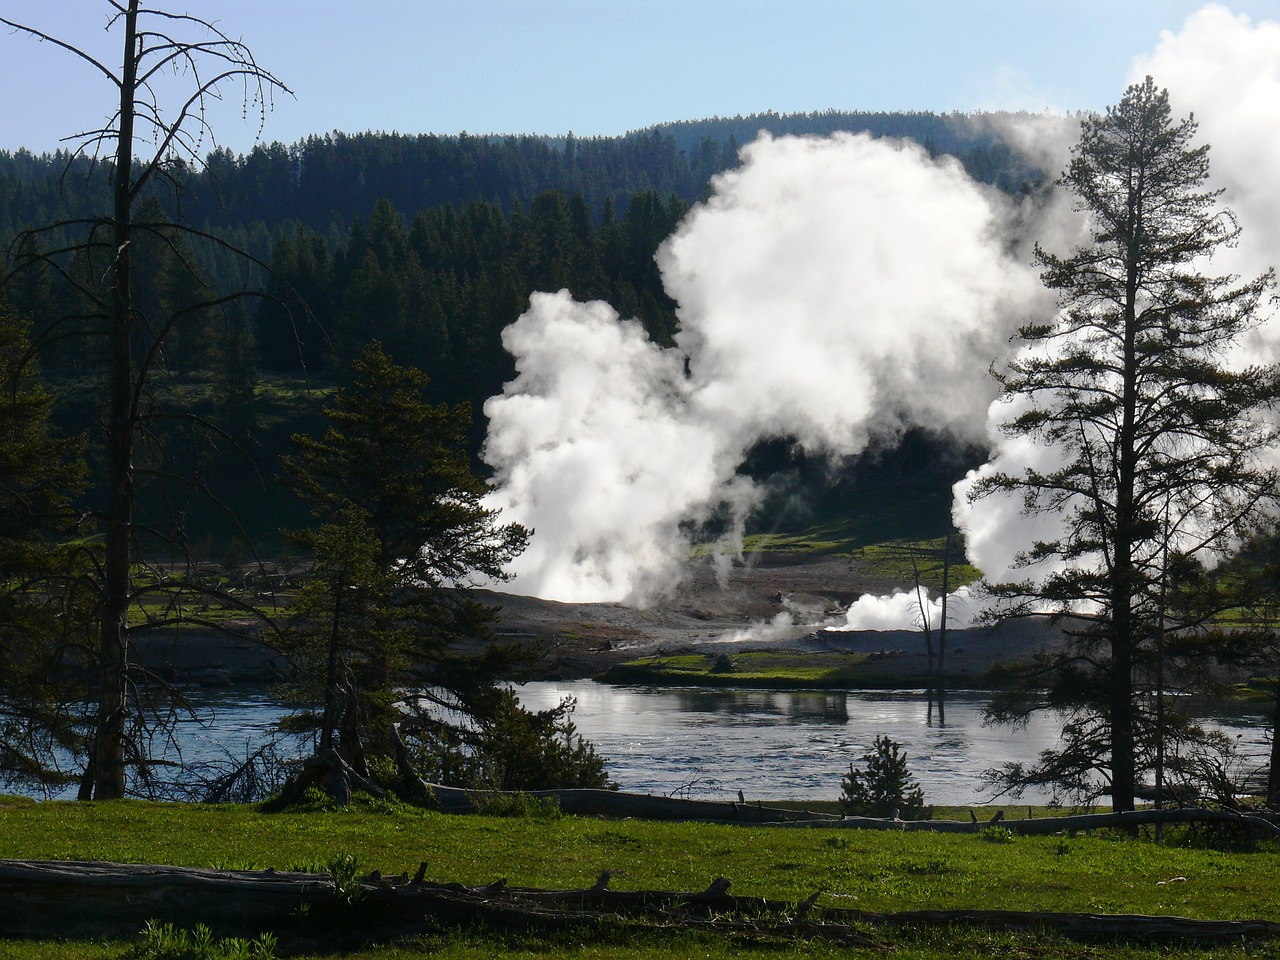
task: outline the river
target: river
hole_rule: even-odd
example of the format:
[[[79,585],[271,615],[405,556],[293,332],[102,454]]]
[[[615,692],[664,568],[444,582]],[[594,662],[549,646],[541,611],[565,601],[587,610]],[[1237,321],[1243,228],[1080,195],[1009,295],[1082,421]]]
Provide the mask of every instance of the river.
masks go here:
[[[902,744],[910,770],[923,788],[926,804],[977,804],[991,799],[981,773],[1010,761],[1033,762],[1042,750],[1058,744],[1059,717],[1048,713],[1036,714],[1025,727],[984,726],[982,712],[988,696],[980,692],[949,692],[943,720],[921,691],[854,691],[788,692],[697,688],[669,689],[614,687],[589,681],[529,683],[519,689],[521,701],[530,709],[543,709],[570,695],[578,700],[573,719],[580,733],[609,759],[609,774],[624,790],[665,795],[678,794],[707,799],[735,798],[740,789],[747,799],[837,799],[850,762],[858,762],[877,735],[884,734]],[[1266,719],[1260,707],[1225,707],[1204,721],[1238,740],[1249,772],[1266,761]],[[1023,800],[1034,803],[1050,799],[1046,792],[1028,791]]]
[[[926,804],[976,804],[991,798],[982,781],[982,771],[1013,761],[1030,762],[1058,741],[1058,717],[1039,713],[1025,727],[987,726],[982,722],[983,693],[959,691],[948,693],[943,720],[921,691],[769,691],[732,689],[622,687],[582,681],[529,683],[517,688],[522,703],[531,710],[546,709],[568,696],[577,700],[573,723],[608,761],[608,774],[625,791],[710,799],[736,798],[740,790],[747,799],[834,800],[851,761],[857,762],[877,735],[884,734],[902,744],[910,770],[923,787]],[[265,689],[210,692],[199,701],[201,722],[183,722],[177,742],[185,762],[241,757],[268,738],[282,710]],[[1266,719],[1261,707],[1243,705],[1224,707],[1204,721],[1236,739],[1244,756],[1243,772],[1254,772],[1267,758]],[[1025,802],[1047,801],[1047,793],[1028,792]]]

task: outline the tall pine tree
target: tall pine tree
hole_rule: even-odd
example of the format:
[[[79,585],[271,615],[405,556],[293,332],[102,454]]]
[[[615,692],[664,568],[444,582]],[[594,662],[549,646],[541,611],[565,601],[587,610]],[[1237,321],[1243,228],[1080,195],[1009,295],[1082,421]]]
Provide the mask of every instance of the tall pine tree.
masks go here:
[[[990,586],[1006,613],[1046,609],[1080,615],[1085,626],[1072,631],[1070,648],[1020,696],[995,704],[995,716],[1013,720],[1049,705],[1068,711],[1063,744],[1034,768],[1006,770],[1008,784],[1049,783],[1088,794],[1110,791],[1115,810],[1132,810],[1141,775],[1161,737],[1139,694],[1154,678],[1163,639],[1197,624],[1168,623],[1167,571],[1202,562],[1224,551],[1275,489],[1276,474],[1261,458],[1278,436],[1264,410],[1280,398],[1280,370],[1240,361],[1241,340],[1260,322],[1260,304],[1274,282],[1271,272],[1245,283],[1204,273],[1212,254],[1236,240],[1237,222],[1207,187],[1209,147],[1194,145],[1195,121],[1173,119],[1167,94],[1149,79],[1128,89],[1118,105],[1086,121],[1061,182],[1088,219],[1091,242],[1065,256],[1037,250],[1044,285],[1058,294],[1060,311],[1052,322],[1028,324],[1018,333],[1025,348],[998,379],[1015,413],[1003,426],[1004,433],[1056,449],[1060,466],[992,475],[975,488],[977,498],[1003,492],[1022,498],[1029,512],[1059,516],[1061,529],[1023,554],[1026,581]],[[1031,693],[1049,679],[1048,693]]]

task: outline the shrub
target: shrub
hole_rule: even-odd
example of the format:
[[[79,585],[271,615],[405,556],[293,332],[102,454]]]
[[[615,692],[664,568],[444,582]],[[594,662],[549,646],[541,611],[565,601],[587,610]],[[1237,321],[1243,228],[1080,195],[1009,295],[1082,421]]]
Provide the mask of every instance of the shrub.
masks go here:
[[[874,741],[872,752],[863,755],[861,759],[866,769],[856,770],[851,762],[848,775],[842,780],[843,794],[839,800],[841,813],[852,816],[883,817],[896,816],[905,820],[920,819],[924,809],[923,792],[908,770],[906,756],[900,750],[900,744],[883,735],[878,735]]]
[[[431,782],[478,789],[514,791],[610,787],[604,758],[597,754],[592,744],[579,735],[570,717],[576,702],[568,697],[556,707],[542,712],[523,709],[513,691],[503,689],[493,709],[470,734],[460,736],[448,729],[422,731],[418,738],[416,760],[423,775]]]

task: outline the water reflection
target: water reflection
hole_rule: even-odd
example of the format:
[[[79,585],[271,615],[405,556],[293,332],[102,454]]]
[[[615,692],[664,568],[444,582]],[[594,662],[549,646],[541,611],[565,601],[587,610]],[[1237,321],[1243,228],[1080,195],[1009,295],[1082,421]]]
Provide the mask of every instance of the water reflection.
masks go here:
[[[748,799],[836,799],[850,762],[858,762],[880,733],[902,743],[912,772],[922,785],[927,804],[978,804],[988,798],[980,775],[1007,762],[1033,762],[1041,750],[1057,744],[1059,722],[1052,714],[1035,715],[1024,728],[983,726],[984,693],[946,690],[944,700],[926,690],[787,692],[728,689],[666,689],[613,687],[588,681],[531,683],[518,688],[521,701],[531,709],[547,709],[569,695],[579,703],[573,718],[579,730],[608,760],[609,775],[627,791],[733,800],[740,789]],[[201,721],[182,722],[177,747],[164,754],[164,760],[194,762],[245,756],[270,736],[283,709],[265,691],[239,690],[204,695],[197,705]],[[1235,704],[1194,711],[1210,725],[1239,740],[1241,753],[1262,763],[1269,749],[1264,712],[1255,705]],[[1045,801],[1047,794],[1027,793],[1026,802]]]
[[[842,724],[848,721],[847,694],[843,692],[788,692],[702,688],[683,688],[670,691],[677,710],[690,715],[714,714],[716,724],[758,723],[764,718],[787,719],[796,723]]]
[[[1034,715],[1025,727],[984,726],[982,716],[985,694],[969,691],[890,691],[790,692],[712,689],[617,688],[588,681],[529,683],[518,690],[523,704],[541,710],[570,695],[578,700],[573,722],[609,761],[610,776],[626,790],[664,795],[685,793],[704,798],[730,799],[740,790],[750,799],[834,799],[840,794],[840,779],[870,748],[875,736],[883,733],[902,744],[928,803],[979,803],[986,800],[981,773],[1009,762],[1034,762],[1041,750],[1057,745],[1059,720],[1051,714]],[[1256,753],[1264,750],[1261,712],[1244,707],[1219,712],[1211,720]],[[1048,794],[1027,792],[1026,802],[1047,801]]]
[[[945,714],[945,702],[946,692],[944,688],[938,687],[926,691],[928,710],[926,724],[932,726],[935,722],[940,727],[944,727],[946,723]]]

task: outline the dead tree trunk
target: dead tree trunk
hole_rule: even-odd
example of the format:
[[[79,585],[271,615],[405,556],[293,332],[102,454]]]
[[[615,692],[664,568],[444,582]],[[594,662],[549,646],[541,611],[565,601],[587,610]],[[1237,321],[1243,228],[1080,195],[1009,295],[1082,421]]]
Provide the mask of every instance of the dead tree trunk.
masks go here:
[[[335,932],[345,939],[386,939],[444,926],[512,930],[591,932],[607,920],[641,929],[696,930],[723,937],[767,941],[823,940],[848,945],[877,946],[861,928],[868,926],[973,926],[1007,930],[1054,931],[1073,938],[1106,937],[1208,944],[1280,939],[1280,923],[1262,920],[1210,921],[1168,916],[1108,915],[990,910],[920,910],[889,913],[819,907],[817,893],[801,903],[729,894],[730,880],[718,877],[704,891],[611,891],[607,870],[589,889],[549,890],[509,887],[503,879],[482,887],[426,882],[424,863],[415,878],[368,875],[353,888],[339,888],[325,875],[261,871],[221,871],[162,866],[36,861],[0,861],[0,927],[11,936],[125,936],[153,919],[183,927],[205,924],[217,935],[253,936],[269,929],[299,939]]]

